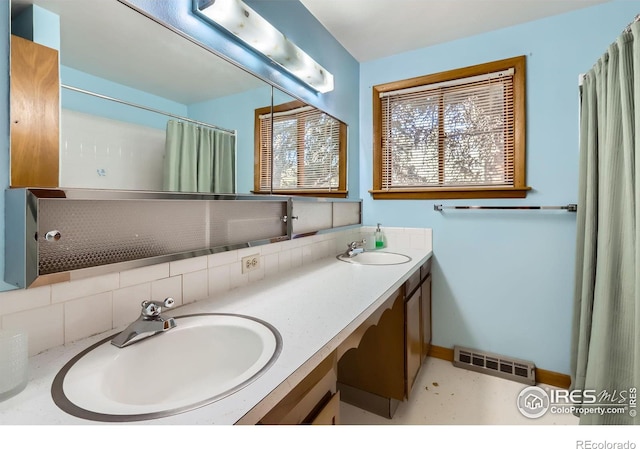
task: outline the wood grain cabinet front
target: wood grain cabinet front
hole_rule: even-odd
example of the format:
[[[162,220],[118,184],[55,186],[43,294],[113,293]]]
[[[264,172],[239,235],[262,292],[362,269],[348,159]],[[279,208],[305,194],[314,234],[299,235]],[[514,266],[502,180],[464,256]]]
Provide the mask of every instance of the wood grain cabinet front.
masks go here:
[[[11,67],[10,87],[11,91],[10,110],[11,122],[10,187],[58,187],[59,181],[59,115],[60,107],[58,51],[22,38],[11,35]]]
[[[420,369],[422,361],[422,340],[421,291],[418,287],[405,302],[405,362],[406,366],[405,373],[406,378],[405,385],[406,389],[405,394],[408,397]]]
[[[428,353],[431,345],[431,261],[430,259],[413,274],[405,285],[408,295],[405,305],[405,337],[406,389],[405,394],[408,399],[417,376]],[[418,281],[415,280],[416,274]]]

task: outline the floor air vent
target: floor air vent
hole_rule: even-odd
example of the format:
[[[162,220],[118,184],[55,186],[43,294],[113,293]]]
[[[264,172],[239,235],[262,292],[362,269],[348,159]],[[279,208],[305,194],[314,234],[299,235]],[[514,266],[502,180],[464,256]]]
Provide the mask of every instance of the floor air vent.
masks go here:
[[[498,355],[461,347],[455,346],[453,365],[457,367],[495,376],[531,385],[535,385],[535,365],[531,362],[512,358],[508,358]]]

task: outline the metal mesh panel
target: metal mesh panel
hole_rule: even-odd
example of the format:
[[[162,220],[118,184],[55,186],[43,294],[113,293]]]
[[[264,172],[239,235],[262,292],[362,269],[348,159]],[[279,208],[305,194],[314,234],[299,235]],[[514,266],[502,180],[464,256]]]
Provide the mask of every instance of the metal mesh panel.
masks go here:
[[[53,199],[39,199],[38,212],[39,223],[38,228],[39,274],[44,275],[116,263],[220,247],[236,245],[286,236],[286,226],[282,219],[286,212],[286,201],[193,201],[171,200],[95,200]],[[53,230],[60,232],[60,240],[47,242],[44,235]]]
[[[99,205],[93,200],[40,199],[38,212],[39,274],[48,274],[163,255],[185,252],[207,248],[206,202],[171,200],[100,200]],[[58,241],[45,241],[45,234],[53,230],[59,231],[61,236]]]

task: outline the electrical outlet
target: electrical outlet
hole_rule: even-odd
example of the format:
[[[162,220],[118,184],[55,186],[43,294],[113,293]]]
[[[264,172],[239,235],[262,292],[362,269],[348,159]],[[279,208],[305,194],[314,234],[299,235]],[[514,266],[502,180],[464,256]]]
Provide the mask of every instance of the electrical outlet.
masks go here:
[[[252,271],[257,270],[260,266],[260,254],[256,254],[248,256],[242,258],[242,274]]]

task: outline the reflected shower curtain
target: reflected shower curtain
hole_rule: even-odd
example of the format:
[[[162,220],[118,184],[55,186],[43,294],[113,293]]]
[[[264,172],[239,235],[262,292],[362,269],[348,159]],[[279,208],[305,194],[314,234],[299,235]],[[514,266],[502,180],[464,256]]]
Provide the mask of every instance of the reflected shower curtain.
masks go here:
[[[624,32],[585,76],[581,93],[579,205],[577,220],[577,249],[572,354],[572,390],[594,390],[599,402],[628,403],[633,388],[640,388],[640,227],[640,184],[635,176],[640,172],[640,115],[635,114],[635,106],[640,104],[640,23],[635,22],[629,32]],[[640,424],[635,408],[627,407],[621,414],[581,414],[580,424]]]
[[[230,133],[188,123],[167,121],[163,186],[165,191],[214,193],[235,193],[235,137]]]

